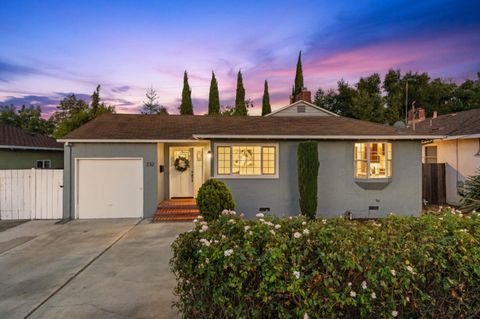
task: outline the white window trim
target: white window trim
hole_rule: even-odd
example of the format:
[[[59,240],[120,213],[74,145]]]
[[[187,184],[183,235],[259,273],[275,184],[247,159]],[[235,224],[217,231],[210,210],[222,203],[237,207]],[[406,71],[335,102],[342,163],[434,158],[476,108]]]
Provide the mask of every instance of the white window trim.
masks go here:
[[[435,159],[435,162],[433,163],[438,163],[438,146],[434,144],[432,145],[426,145],[424,148],[424,156],[423,163],[427,163],[427,160],[430,159]],[[435,156],[427,155],[427,148],[432,148],[432,147],[436,148],[436,154]]]
[[[213,170],[213,177],[219,179],[279,179],[279,143],[242,143],[236,142],[234,143],[215,143],[213,146],[213,155],[212,157],[214,165]],[[224,146],[231,146],[229,147],[238,146],[246,146],[275,147],[275,174],[271,175],[234,175],[230,173],[229,175],[219,175],[217,169],[217,147],[221,147]],[[231,159],[229,163],[232,163]],[[263,163],[263,156],[262,161]]]
[[[39,169],[52,169],[52,165],[51,160],[36,160],[36,168]],[[41,162],[42,162],[42,167],[40,168],[38,168],[38,163]],[[47,162],[49,163],[49,167],[47,168],[45,168],[45,163]]]
[[[362,182],[376,182],[391,181],[393,177],[393,143],[390,141],[361,141],[353,143],[353,159],[354,177],[355,181]],[[386,177],[378,177],[374,178],[370,177],[370,143],[385,144],[390,144],[391,148],[390,153],[391,151],[391,158],[388,157],[388,149],[386,155]],[[356,163],[363,160],[355,160],[356,153],[355,144],[367,144],[367,176],[364,178],[356,176]],[[389,159],[391,162],[392,170],[389,177],[388,163]]]

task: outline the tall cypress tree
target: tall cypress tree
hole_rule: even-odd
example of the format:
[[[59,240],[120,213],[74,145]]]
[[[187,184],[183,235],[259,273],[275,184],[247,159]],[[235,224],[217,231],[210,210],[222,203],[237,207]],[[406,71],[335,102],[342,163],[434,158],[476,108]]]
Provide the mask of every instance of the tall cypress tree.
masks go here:
[[[270,96],[269,98],[268,83],[266,79],[264,85],[264,90],[262,104],[262,116],[264,116],[270,113],[271,113]]]
[[[179,109],[181,115],[193,115],[193,106],[191,96],[191,89],[188,82],[188,76],[186,70],[184,73],[184,80],[182,94],[182,99],[181,104]]]
[[[96,90],[93,92],[92,97],[91,104],[92,110],[95,114],[96,113],[100,105],[100,100],[99,93],[101,85],[97,85]]]
[[[214,72],[212,72],[212,77],[210,87],[209,96],[208,115],[216,115],[220,114],[220,105],[219,96],[218,83],[215,76]]]
[[[304,86],[303,74],[301,58],[301,50],[299,53],[296,69],[296,72],[294,86],[294,91],[295,95],[301,92]]]
[[[237,77],[236,100],[235,98],[235,115],[239,115],[246,116],[247,114],[247,110],[245,102],[245,90],[243,84],[243,79],[241,71],[239,70]]]

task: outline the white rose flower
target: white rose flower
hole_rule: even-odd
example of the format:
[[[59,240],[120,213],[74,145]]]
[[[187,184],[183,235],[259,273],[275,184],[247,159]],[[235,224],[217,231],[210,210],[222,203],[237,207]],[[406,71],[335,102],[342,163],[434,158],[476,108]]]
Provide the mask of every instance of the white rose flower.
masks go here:
[[[356,297],[356,292],[352,290],[351,292],[350,290],[350,296],[352,297]]]
[[[198,221],[198,219],[194,219],[193,222],[193,223],[197,223]]]
[[[224,252],[224,256],[227,257],[232,255],[233,253],[233,249],[229,249],[225,251]]]
[[[374,299],[378,298],[376,297],[376,293],[374,292],[371,293],[371,298]]]
[[[250,225],[249,227],[248,225],[244,227],[244,231],[246,232],[250,229]]]
[[[274,230],[270,230],[270,232],[273,236],[274,235],[276,234]]]
[[[230,224],[234,224],[237,222],[233,219],[231,219],[227,222]]]
[[[393,317],[397,317],[398,316],[398,312],[394,310],[395,311],[391,311],[393,312],[391,313]]]
[[[390,272],[392,276],[396,276],[396,271],[393,269],[391,269]]]
[[[309,235],[309,233],[310,233],[308,229],[304,229],[303,232],[304,235]]]
[[[302,223],[303,227],[304,226],[307,224],[304,220]]]
[[[298,238],[297,239],[301,237],[303,235],[301,233],[297,232],[296,232],[293,234],[294,238]]]
[[[257,213],[256,216],[258,218],[262,218],[266,216],[262,213]]]
[[[350,287],[353,285],[351,284],[353,283],[349,282],[346,284]]]
[[[367,285],[366,281],[363,281],[361,284],[362,289],[365,289],[363,290],[367,289]]]
[[[200,243],[203,245],[208,247],[209,245],[210,247],[211,242],[209,240],[202,238],[201,240],[200,238]]]
[[[281,225],[277,224],[273,227],[276,229],[280,229],[281,227]]]
[[[293,274],[298,280],[300,277],[300,272],[298,271],[294,271]]]
[[[206,225],[202,225],[201,229],[199,231],[200,233],[204,232],[208,230],[208,226]]]

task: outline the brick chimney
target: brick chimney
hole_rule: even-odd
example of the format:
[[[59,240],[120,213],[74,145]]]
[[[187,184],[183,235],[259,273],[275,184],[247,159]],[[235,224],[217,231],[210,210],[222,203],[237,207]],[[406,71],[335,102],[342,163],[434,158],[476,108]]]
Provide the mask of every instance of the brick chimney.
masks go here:
[[[414,113],[412,110],[408,111],[408,124],[409,126],[414,123],[418,123],[424,121],[425,119],[425,110],[422,108],[418,108],[414,110]]]
[[[307,102],[312,103],[311,94],[311,90],[310,92],[307,88],[303,88],[301,92],[295,95],[292,100],[292,96],[291,98],[291,102],[293,103],[301,100]]]

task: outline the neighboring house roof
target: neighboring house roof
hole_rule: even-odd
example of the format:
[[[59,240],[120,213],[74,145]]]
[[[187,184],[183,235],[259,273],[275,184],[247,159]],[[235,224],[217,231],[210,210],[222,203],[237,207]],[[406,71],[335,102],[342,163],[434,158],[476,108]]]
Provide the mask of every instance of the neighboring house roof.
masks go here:
[[[105,114],[89,122],[75,130],[59,141],[69,142],[97,142],[117,141],[121,142],[134,141],[140,142],[220,138],[237,139],[243,138],[248,139],[323,139],[375,138],[380,139],[415,139],[430,138],[417,133],[406,130],[398,131],[392,126],[384,125],[342,117],[321,116],[313,117],[299,117],[221,116],[156,115],[126,114]]]
[[[480,108],[465,111],[437,116],[436,118],[427,118],[421,122],[415,124],[415,132],[431,134],[454,136],[479,135],[480,138]]]
[[[316,109],[328,115],[334,116],[338,117],[339,115],[330,111],[327,110],[307,101],[300,100],[295,102],[276,110],[264,116],[271,116],[286,110],[286,109],[290,108],[295,107],[302,104]]]
[[[11,149],[15,148],[20,149],[30,149],[53,150],[63,150],[63,145],[55,141],[55,139],[49,137],[44,135],[39,134],[29,133],[22,129],[8,124],[0,123],[0,148],[7,148]]]

